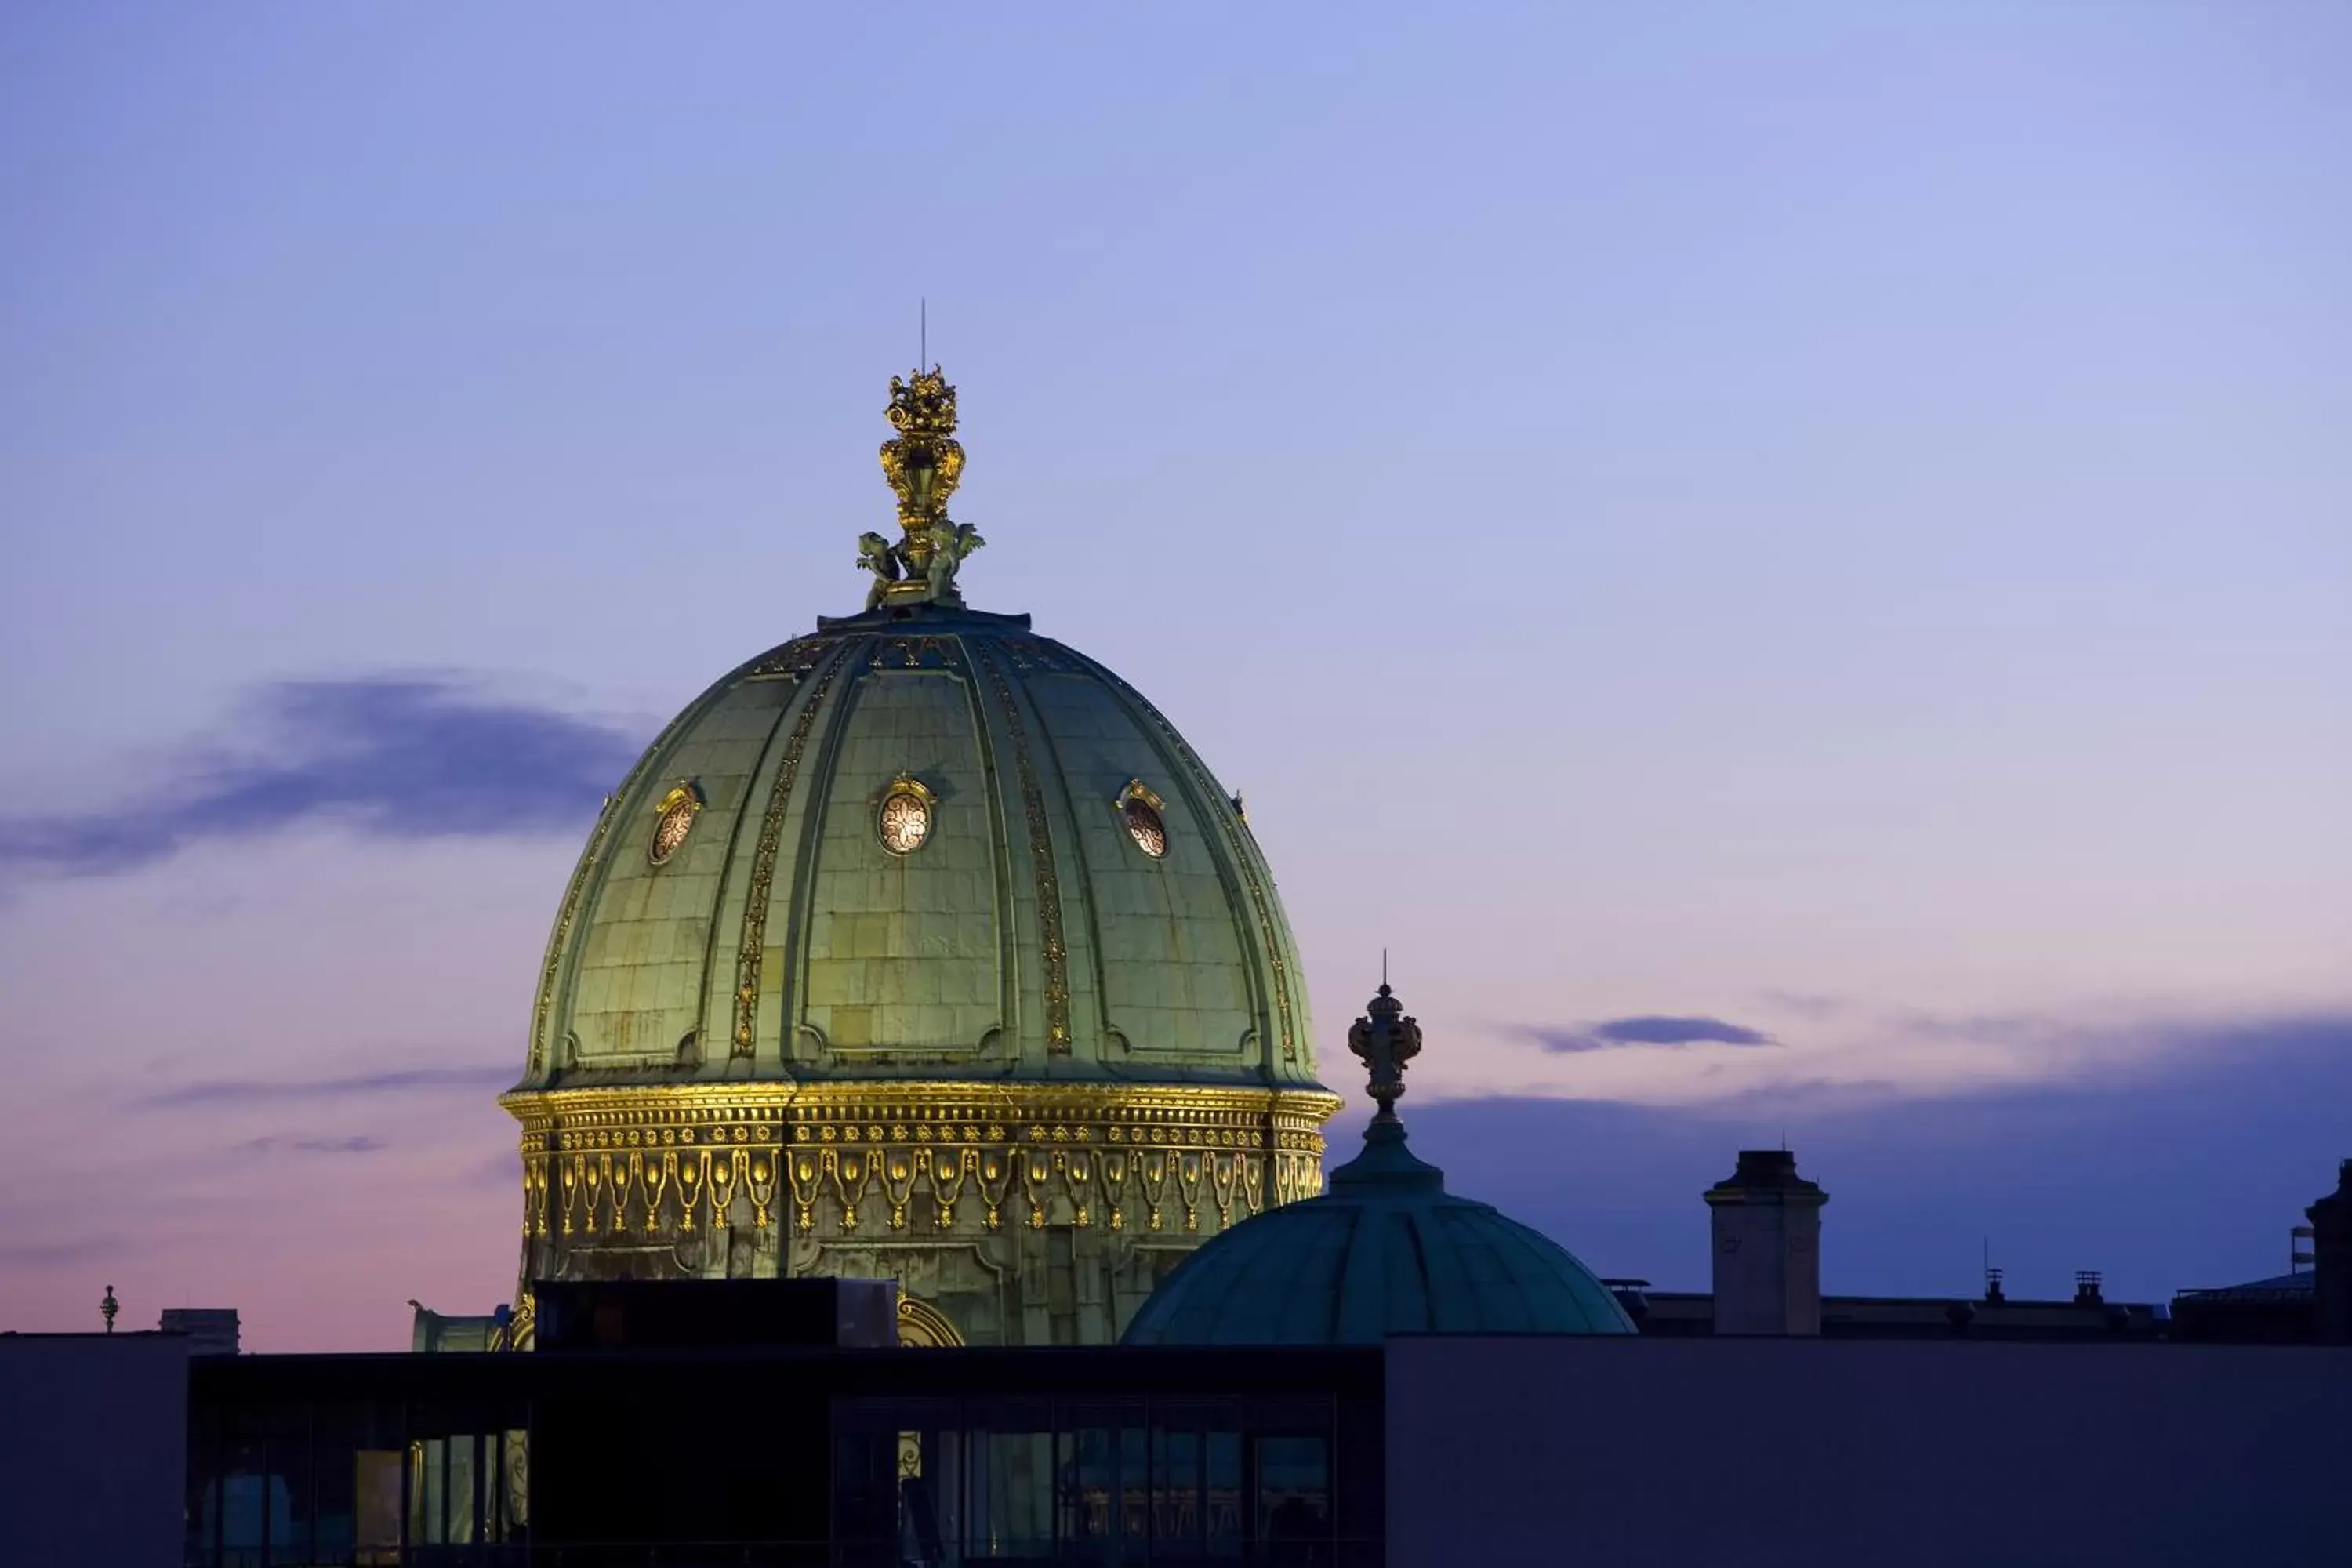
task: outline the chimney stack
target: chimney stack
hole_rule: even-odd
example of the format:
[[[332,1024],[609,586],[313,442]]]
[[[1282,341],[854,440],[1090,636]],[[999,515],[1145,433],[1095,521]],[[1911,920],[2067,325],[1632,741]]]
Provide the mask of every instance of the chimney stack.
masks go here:
[[[2305,1211],[2311,1225],[2315,1307],[2315,1337],[2320,1343],[2352,1344],[2352,1158],[2340,1163],[2338,1187],[2334,1193],[2321,1198]]]
[[[1740,1151],[1734,1176],[1708,1189],[1704,1197],[1712,1213],[1714,1332],[1729,1335],[1817,1335],[1821,1332],[1820,1211],[1828,1197],[1818,1185],[1799,1176],[1793,1154],[1786,1150]]]

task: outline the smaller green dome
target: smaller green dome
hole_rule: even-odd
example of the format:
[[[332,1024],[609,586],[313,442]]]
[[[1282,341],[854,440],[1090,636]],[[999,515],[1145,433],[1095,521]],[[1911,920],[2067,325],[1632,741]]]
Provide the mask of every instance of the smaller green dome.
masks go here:
[[[1123,1336],[1126,1344],[1374,1344],[1395,1333],[1618,1334],[1638,1331],[1611,1292],[1565,1247],[1485,1204],[1446,1194],[1442,1171],[1412,1154],[1392,1102],[1402,1093],[1402,1066],[1419,1047],[1419,1029],[1383,984],[1369,1012],[1350,1031],[1349,1045],[1372,1068],[1371,1092],[1382,1110],[1366,1129],[1364,1152],[1330,1173],[1327,1194],[1274,1208],[1227,1231],[1193,1253],[1148,1300]]]

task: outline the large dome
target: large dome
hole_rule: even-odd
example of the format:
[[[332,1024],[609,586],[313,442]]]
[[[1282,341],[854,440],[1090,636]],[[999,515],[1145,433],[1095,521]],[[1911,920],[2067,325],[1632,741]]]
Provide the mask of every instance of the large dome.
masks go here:
[[[1328,1194],[1255,1217],[1200,1248],[1153,1296],[1125,1333],[1130,1344],[1234,1345],[1375,1343],[1397,1333],[1618,1334],[1638,1331],[1611,1292],[1566,1248],[1486,1205],[1446,1193],[1441,1171],[1412,1155],[1394,1110],[1403,1062],[1419,1048],[1419,1031],[1384,984],[1350,1039],[1373,1068],[1373,1090],[1383,1109],[1366,1129],[1364,1152],[1330,1173]]]
[[[744,665],[699,696],[657,739],[607,805],[558,922],[523,1086],[940,1078],[1313,1087],[1311,1029],[1295,947],[1269,872],[1238,806],[1172,726],[1134,689],[1092,659],[1029,630],[1029,618],[929,608],[835,620]]]
[[[1337,1101],[1317,1084],[1306,985],[1272,876],[1239,806],[1165,717],[1114,673],[1012,616],[964,608],[955,570],[981,540],[943,510],[962,452],[952,441],[953,392],[935,374],[893,387],[898,438],[884,449],[907,539],[861,546],[875,578],[870,607],[761,654],[711,686],[665,730],[606,803],[561,905],[538,990],[526,1072],[504,1101],[525,1127],[526,1279],[827,1273],[897,1276],[908,1287],[916,1337],[1002,1342],[1108,1340],[1188,1247],[1229,1222],[1319,1188],[1320,1125]]]

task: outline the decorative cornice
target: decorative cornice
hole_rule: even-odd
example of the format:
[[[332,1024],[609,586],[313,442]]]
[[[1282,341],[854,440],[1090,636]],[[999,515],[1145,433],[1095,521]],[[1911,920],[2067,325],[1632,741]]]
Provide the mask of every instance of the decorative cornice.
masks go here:
[[[628,1127],[683,1130],[717,1125],[730,1142],[1145,1142],[1201,1147],[1258,1146],[1234,1135],[1253,1125],[1318,1126],[1340,1107],[1340,1097],[1325,1090],[1234,1085],[1058,1084],[980,1080],[862,1080],[798,1083],[707,1083],[516,1089],[499,1100],[533,1136]]]
[[[758,1230],[788,1194],[796,1231],[833,1236],[856,1232],[867,1199],[881,1205],[866,1217],[891,1231],[908,1229],[914,1196],[927,1197],[931,1233],[956,1232],[959,1197],[969,1186],[981,1206],[962,1222],[975,1235],[998,1231],[1009,1202],[1031,1229],[1044,1228],[1058,1207],[1077,1228],[1128,1229],[1199,1231],[1207,1210],[1220,1226],[1320,1191],[1321,1125],[1339,1103],[1328,1091],[1226,1087],[865,1082],[805,1086],[706,1084],[612,1089],[513,1090],[500,1101],[522,1123],[526,1236],[684,1236],[723,1224],[740,1193]]]

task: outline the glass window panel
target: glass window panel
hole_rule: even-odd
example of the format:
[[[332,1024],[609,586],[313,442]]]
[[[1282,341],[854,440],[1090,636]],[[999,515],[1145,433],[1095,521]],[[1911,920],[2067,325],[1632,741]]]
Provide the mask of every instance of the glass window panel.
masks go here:
[[[1258,1538],[1269,1543],[1326,1539],[1329,1533],[1329,1474],[1328,1437],[1319,1435],[1263,1436],[1257,1441]]]
[[[440,1544],[443,1489],[443,1445],[439,1437],[412,1441],[408,1447],[409,1461],[407,1540],[415,1544]]]
[[[312,1543],[311,1459],[306,1411],[287,1410],[273,1423],[267,1441],[269,1561],[289,1568],[305,1568],[318,1561]]]
[[[454,1434],[443,1442],[444,1459],[443,1541],[454,1544],[472,1543],[478,1537],[479,1483],[479,1438],[478,1434]]]
[[[311,1551],[316,1563],[344,1565],[358,1559],[358,1457],[363,1450],[391,1448],[397,1412],[363,1405],[323,1404],[310,1413],[310,1462]],[[399,1471],[394,1454],[389,1521],[397,1524]]]
[[[1091,1561],[1140,1561],[1150,1532],[1148,1431],[1140,1426],[1085,1425],[1057,1433],[1058,1526],[1062,1554]]]
[[[1234,1556],[1241,1552],[1244,1536],[1242,1438],[1240,1431],[1212,1429],[1204,1436],[1204,1531],[1206,1551],[1213,1556]]]
[[[1087,1559],[1108,1557],[1106,1544],[1114,1531],[1113,1510],[1116,1499],[1116,1429],[1088,1426],[1056,1434],[1059,1504],[1058,1536],[1066,1554]]]
[[[834,1406],[835,1452],[834,1516],[836,1542],[858,1548],[854,1556],[897,1563],[942,1564],[961,1562],[964,1537],[965,1443],[953,1400],[914,1398],[842,1400]]]
[[[1051,1430],[1008,1430],[982,1428],[971,1432],[968,1505],[971,1525],[967,1548],[973,1557],[1046,1557],[1053,1552],[1054,1440]]]
[[[255,1436],[232,1437],[225,1444],[220,1485],[222,1523],[220,1538],[222,1568],[263,1568],[268,1490],[263,1440]]]
[[[498,1435],[499,1468],[494,1538],[502,1541],[520,1540],[528,1521],[528,1431],[522,1428],[510,1428]]]
[[[357,1448],[352,1455],[354,1562],[365,1568],[399,1563],[404,1537],[401,1529],[404,1455],[401,1449],[387,1447]]]
[[[1057,1407],[1057,1523],[1064,1553],[1105,1562],[1140,1556],[1149,1536],[1148,1447],[1142,1402],[1133,1400],[1066,1402]]]
[[[184,1513],[186,1536],[185,1555],[186,1568],[211,1568],[215,1563],[220,1510],[220,1436],[217,1417],[199,1411],[191,1417]]]
[[[900,1562],[928,1565],[960,1563],[962,1554],[963,1433],[950,1426],[912,1429],[899,1433],[897,1439],[898,1509]]]
[[[845,1546],[889,1543],[897,1531],[896,1434],[890,1430],[859,1426],[835,1429],[832,1505],[833,1529],[836,1542]]]
[[[1188,1552],[1198,1552],[1203,1541],[1204,1518],[1202,1503],[1202,1433],[1196,1427],[1155,1426],[1151,1436],[1150,1475],[1151,1495],[1151,1532],[1155,1545]]]
[[[1119,1428],[1118,1487],[1119,1521],[1124,1552],[1129,1561],[1140,1561],[1150,1533],[1150,1479],[1148,1429],[1139,1425]]]

